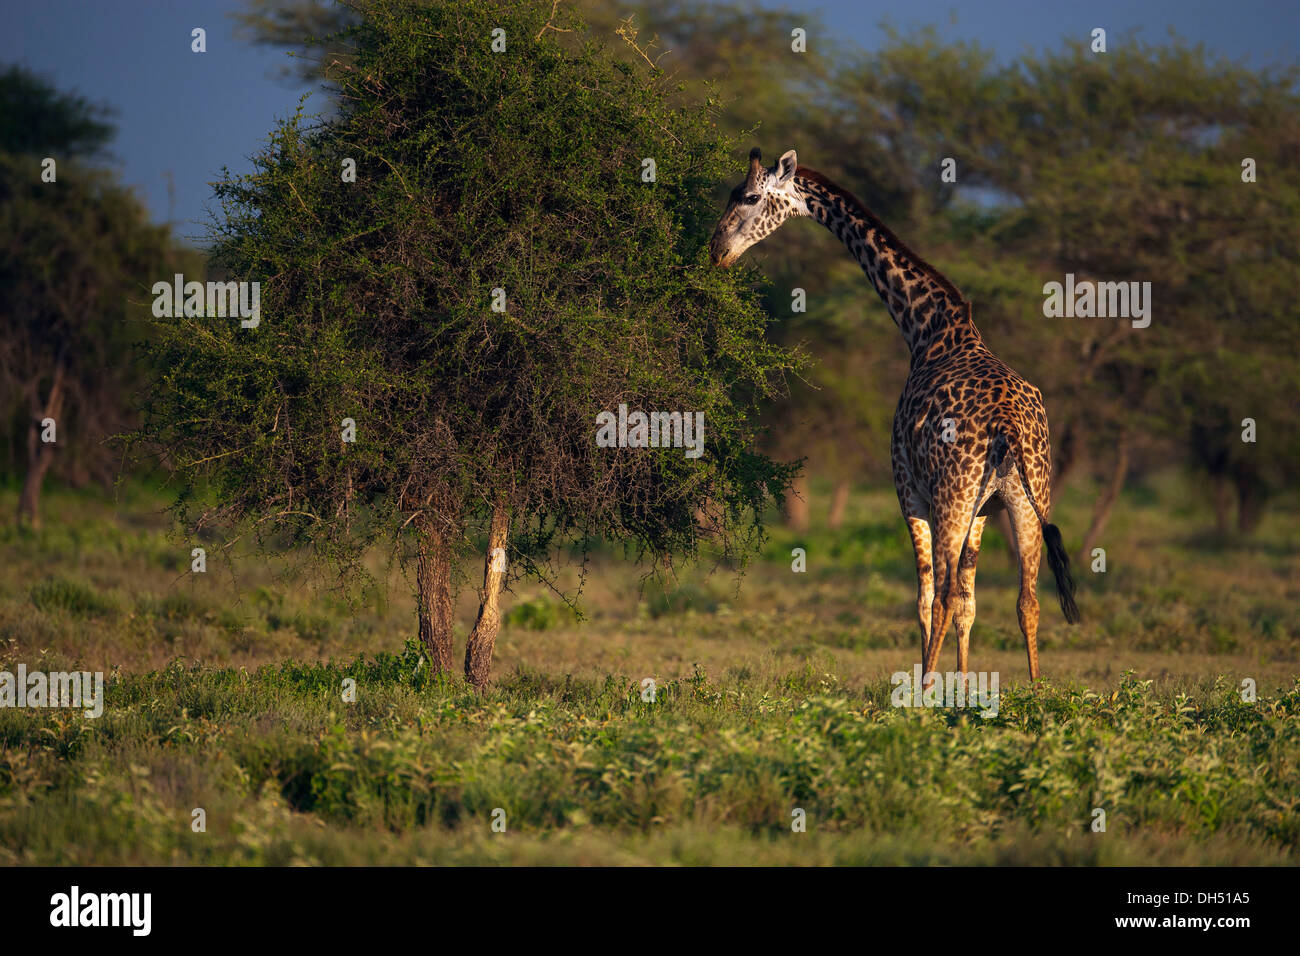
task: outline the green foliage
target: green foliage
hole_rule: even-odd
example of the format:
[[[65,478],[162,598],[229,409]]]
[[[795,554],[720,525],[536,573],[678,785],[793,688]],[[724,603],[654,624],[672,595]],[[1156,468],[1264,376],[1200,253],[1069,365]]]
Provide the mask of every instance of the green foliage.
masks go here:
[[[1179,864],[1294,862],[1300,737],[1292,653],[1300,634],[1291,599],[1299,564],[1295,501],[1281,502],[1255,548],[1204,543],[1169,531],[1190,508],[1187,484],[1160,483],[1130,496],[1108,535],[1111,569],[1088,579],[1090,616],[1076,629],[1045,615],[1039,638],[1048,685],[1027,688],[1016,612],[1017,572],[1004,547],[986,535],[971,664],[1001,673],[1002,702],[996,719],[949,711],[901,713],[890,706],[887,676],[916,660],[915,589],[907,531],[895,520],[893,490],[856,495],[841,532],[777,530],[734,594],[704,567],[681,568],[670,600],[649,583],[636,603],[641,568],[603,551],[590,559],[589,623],[571,622],[542,586],[527,586],[499,640],[500,679],[485,695],[432,672],[418,642],[408,639],[412,597],[394,568],[386,581],[392,609],[355,608],[302,582],[280,582],[278,559],[240,558],[231,572],[182,577],[188,554],[165,537],[164,490],[123,485],[120,514],[88,492],[53,491],[50,523],[32,535],[0,528],[0,668],[104,670],[109,682],[106,713],[95,721],[61,711],[0,709],[0,859],[10,863],[542,863],[571,862]],[[187,824],[196,805],[209,812],[208,838],[196,841]],[[486,814],[507,808],[510,839],[489,833]],[[1260,701],[1244,704],[1236,688],[1246,674],[1259,680]],[[1066,522],[1089,506],[1073,491],[1057,505]],[[791,807],[809,812],[809,833],[789,834]],[[1107,808],[1108,833],[1089,832],[1093,805]],[[791,574],[792,547],[807,548],[807,573]],[[339,698],[346,677],[358,681],[355,705]],[[654,675],[656,702],[641,699],[640,679]],[[1121,678],[1130,666],[1159,680]],[[0,488],[0,510],[15,493]]]
[[[609,848],[658,832],[678,834],[677,847],[650,856],[662,863],[711,850],[699,829],[730,833],[749,848],[750,860],[817,861],[824,851],[811,834],[829,835],[882,862],[949,862],[1018,850],[1022,862],[1048,863],[1062,853],[1077,862],[1185,861],[1236,843],[1238,859],[1275,862],[1291,859],[1300,836],[1295,797],[1300,751],[1300,685],[1248,704],[1222,682],[1187,693],[1159,693],[1129,674],[1104,693],[1051,685],[1005,687],[992,720],[954,710],[912,711],[891,707],[886,684],[848,691],[829,683],[786,691],[768,681],[691,678],[660,685],[654,703],[643,700],[635,682],[622,677],[538,687],[522,675],[485,699],[424,676],[413,653],[341,664],[283,665],[250,673],[179,666],[123,679],[110,686],[104,717],[91,722],[54,711],[32,716],[0,711],[0,857],[22,863],[206,861],[232,863],[415,861],[468,841],[466,861],[493,853],[481,840],[495,808],[504,808],[512,840],[547,842],[599,834]],[[195,841],[185,826],[199,791],[209,812],[209,839]],[[810,833],[789,850],[791,806],[806,811]],[[341,712],[336,694],[345,675],[358,681],[359,703]],[[1106,809],[1106,832],[1091,833],[1094,807]],[[923,848],[900,849],[924,833]]]
[[[557,536],[621,538],[660,557],[695,550],[704,512],[722,549],[741,554],[753,542],[765,503],[780,492],[790,471],[752,453],[752,403],[779,390],[790,358],[765,341],[765,318],[744,277],[711,270],[702,249],[713,216],[712,189],[729,172],[729,150],[707,106],[675,106],[670,82],[655,70],[626,64],[593,43],[576,47],[541,29],[552,12],[549,3],[365,3],[351,38],[352,62],[340,78],[340,113],[312,124],[302,112],[278,127],[249,177],[228,177],[217,186],[224,212],[214,231],[214,257],[232,278],[262,282],[261,323],[255,330],[203,317],[162,320],[152,356],[162,372],[149,399],[147,437],[168,451],[193,498],[184,515],[196,524],[207,509],[284,543],[307,543],[345,564],[370,542],[393,533],[421,509],[462,540],[499,501],[515,513],[512,552],[529,554]],[[680,449],[612,450],[595,447],[595,417],[624,403],[632,408],[704,412],[705,457],[687,460]],[[339,441],[343,418],[357,421],[356,443]],[[507,31],[508,54],[489,48],[495,28]],[[358,162],[356,184],[340,177],[345,157]],[[641,180],[644,157],[657,162],[657,182]],[[506,290],[506,312],[489,308],[496,288]]]
[[[546,631],[561,626],[573,623],[576,619],[576,614],[568,604],[552,599],[544,594],[533,598],[516,603],[506,614],[504,620],[508,626],[515,626],[535,631]]]
[[[723,597],[716,589],[703,584],[690,582],[682,584],[653,587],[639,608],[651,617],[656,619],[673,615],[714,614],[724,607]]]
[[[80,617],[107,615],[118,610],[118,603],[85,583],[66,578],[54,577],[35,583],[31,589],[31,599],[34,606],[41,611],[63,610]]]

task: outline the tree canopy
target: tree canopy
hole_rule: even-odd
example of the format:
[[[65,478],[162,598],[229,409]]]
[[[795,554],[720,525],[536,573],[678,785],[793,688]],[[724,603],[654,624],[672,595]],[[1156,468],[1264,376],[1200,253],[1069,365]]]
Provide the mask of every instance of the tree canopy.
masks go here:
[[[705,534],[721,551],[740,557],[758,540],[764,507],[785,485],[791,470],[754,453],[754,402],[778,392],[791,359],[765,339],[766,319],[748,275],[713,270],[704,252],[716,183],[733,175],[736,160],[708,105],[676,103],[674,86],[658,70],[615,56],[598,43],[571,43],[560,30],[581,29],[576,13],[553,15],[553,4],[376,2],[355,4],[360,21],[349,33],[350,61],[338,76],[338,111],[313,119],[302,112],[278,126],[249,176],[227,176],[216,188],[224,212],[214,228],[213,259],[233,280],[260,283],[260,322],[253,328],[208,316],[163,317],[152,354],[161,377],[149,393],[146,437],[167,451],[186,487],[181,513],[192,528],[220,520],[278,542],[305,544],[346,570],[370,543],[410,528],[426,536],[435,566],[485,528],[500,526],[512,563],[543,553],[555,541],[611,536],[662,560],[694,552]],[[703,417],[703,455],[689,458],[682,447],[599,447],[596,417],[621,408]],[[431,637],[442,659],[446,635]]]

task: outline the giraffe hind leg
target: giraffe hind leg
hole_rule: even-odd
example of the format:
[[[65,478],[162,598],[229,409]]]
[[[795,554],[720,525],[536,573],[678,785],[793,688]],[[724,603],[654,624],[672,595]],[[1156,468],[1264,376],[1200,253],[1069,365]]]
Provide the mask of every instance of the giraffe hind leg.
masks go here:
[[[1042,527],[1031,503],[1022,490],[1008,494],[1007,506],[1010,517],[1019,567],[1019,593],[1017,605],[1018,621],[1025,640],[1028,663],[1031,680],[1037,680],[1040,676],[1037,645],[1037,633],[1039,618],[1039,603],[1037,595],[1037,583],[1043,543]]]

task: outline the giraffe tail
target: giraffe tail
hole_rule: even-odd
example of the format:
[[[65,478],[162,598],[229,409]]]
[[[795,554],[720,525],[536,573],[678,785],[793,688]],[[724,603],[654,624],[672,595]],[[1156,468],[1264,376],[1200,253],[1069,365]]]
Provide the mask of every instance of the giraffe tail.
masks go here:
[[[1069,624],[1079,623],[1081,616],[1075,600],[1076,585],[1071,573],[1069,559],[1059,527],[1046,521],[1027,479],[1018,446],[1013,445],[1001,431],[995,436],[992,448],[993,463],[999,475],[1005,475],[1009,469],[1007,459],[1013,459],[1022,485],[1029,501],[1040,523],[1047,552],[1048,565],[1054,575],[1061,611]]]
[[[1043,535],[1047,550],[1048,563],[1056,580],[1059,601],[1063,613],[1068,623],[1074,624],[1079,622],[1081,615],[1074,598],[1075,584],[1069,566],[1069,559],[1059,529],[1053,523],[1043,523]]]

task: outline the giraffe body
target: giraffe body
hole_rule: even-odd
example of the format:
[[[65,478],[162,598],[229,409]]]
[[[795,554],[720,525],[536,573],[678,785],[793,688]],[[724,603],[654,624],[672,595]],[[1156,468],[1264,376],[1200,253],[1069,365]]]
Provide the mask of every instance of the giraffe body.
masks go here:
[[[1058,529],[1046,522],[1050,508],[1051,460],[1047,419],[1040,391],[990,352],[972,321],[969,304],[944,276],[909,250],[862,202],[815,171],[799,166],[793,149],[767,170],[754,149],[747,179],[736,187],[710,244],[714,264],[728,265],[793,215],[813,217],[840,238],[858,261],[897,324],[911,353],[911,368],[895,413],[891,443],[893,475],[902,513],[907,521],[916,557],[922,659],[927,676],[935,670],[946,632],[956,624],[959,673],[969,672],[969,636],[975,613],[974,580],[985,516],[1003,508],[1008,510],[1021,573],[1017,615],[1025,641],[1031,679],[1038,678],[1037,631],[1039,612],[1036,584],[1044,542],[1067,620],[1078,620],[1068,563]]]

